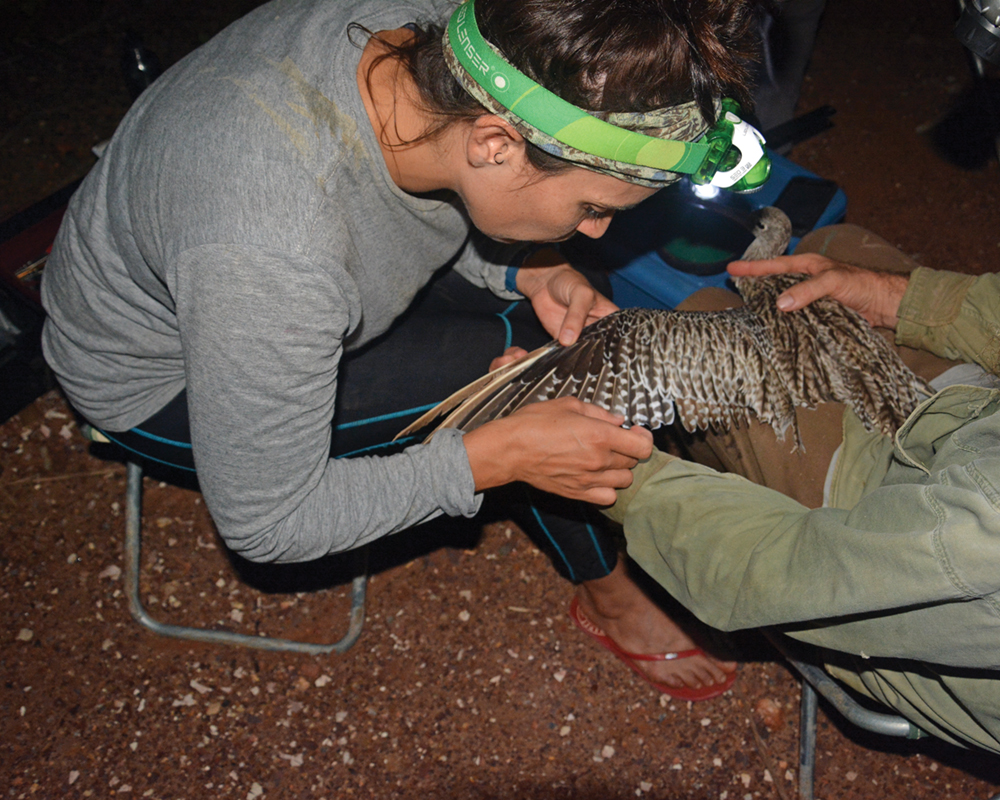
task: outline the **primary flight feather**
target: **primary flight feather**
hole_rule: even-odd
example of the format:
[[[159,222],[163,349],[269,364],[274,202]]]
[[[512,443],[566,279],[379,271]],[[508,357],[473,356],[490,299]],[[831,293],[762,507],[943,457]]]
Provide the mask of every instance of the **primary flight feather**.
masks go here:
[[[760,278],[737,278],[734,282],[745,303],[742,307],[714,312],[622,309],[586,327],[577,342],[566,348],[554,341],[464,387],[398,434],[409,435],[439,420],[434,430],[450,427],[468,431],[530,403],[571,395],[625,417],[626,426],[643,425],[655,430],[678,419],[686,430],[725,430],[745,423],[753,416],[772,427],[780,439],[791,429],[799,446],[795,407],[813,408],[823,401],[849,404],[868,429],[892,435],[930,388],[906,367],[885,340],[858,313],[827,297],[789,314],[776,309],[776,297],[805,276],[777,275]],[[755,239],[742,258],[752,260],[780,255],[788,245],[791,225],[778,209],[764,208],[755,231]]]

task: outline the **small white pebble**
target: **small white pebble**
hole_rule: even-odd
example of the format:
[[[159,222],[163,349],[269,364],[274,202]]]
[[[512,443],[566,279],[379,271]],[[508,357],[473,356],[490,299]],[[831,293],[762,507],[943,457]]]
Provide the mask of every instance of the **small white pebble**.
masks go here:
[[[563,682],[567,675],[567,671],[563,669],[560,669],[553,674],[553,678],[558,682]]]
[[[463,622],[468,622],[471,617],[470,613],[466,610],[462,610],[458,615],[459,619]]]
[[[300,767],[304,761],[304,753],[300,754],[288,754],[279,752],[279,758],[288,761],[290,767]]]
[[[602,758],[607,759],[613,757],[615,753],[615,749],[610,745],[606,745],[601,749],[601,754]]]
[[[17,641],[29,642],[33,637],[33,632],[31,629],[21,628],[17,636]]]
[[[569,736],[571,732],[571,726],[565,725],[560,728],[559,733],[560,736],[563,737]]]

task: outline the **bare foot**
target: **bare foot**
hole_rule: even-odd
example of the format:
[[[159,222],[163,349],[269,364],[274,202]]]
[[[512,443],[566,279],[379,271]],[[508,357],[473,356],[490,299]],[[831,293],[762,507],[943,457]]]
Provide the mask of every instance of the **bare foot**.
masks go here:
[[[613,572],[604,578],[583,583],[578,587],[577,598],[583,613],[624,651],[642,654],[678,652],[695,648],[697,644],[656,604],[630,579],[624,562],[620,559]],[[720,661],[706,655],[697,655],[677,660],[652,662],[637,662],[642,670],[654,681],[676,688],[686,687],[696,689],[725,683],[729,675],[737,670],[737,663]]]

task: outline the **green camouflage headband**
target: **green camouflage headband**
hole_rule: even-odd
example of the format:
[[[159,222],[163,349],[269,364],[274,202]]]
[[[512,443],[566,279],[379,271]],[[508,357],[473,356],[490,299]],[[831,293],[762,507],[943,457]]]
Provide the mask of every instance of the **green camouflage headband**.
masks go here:
[[[488,110],[506,121],[526,139],[550,154],[591,170],[647,187],[660,188],[696,171],[705,159],[707,145],[693,143],[710,128],[694,102],[648,112],[589,112],[572,105],[540,86],[508,63],[494,46],[483,38],[476,25],[472,0],[467,0],[453,13],[443,39],[445,59],[451,72],[466,91]]]

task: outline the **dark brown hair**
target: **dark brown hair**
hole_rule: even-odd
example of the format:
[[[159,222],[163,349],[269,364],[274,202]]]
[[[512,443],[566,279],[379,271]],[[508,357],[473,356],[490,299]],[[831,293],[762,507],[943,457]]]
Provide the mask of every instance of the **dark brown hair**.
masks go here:
[[[587,110],[612,112],[645,111],[695,100],[707,120],[714,121],[714,98],[727,95],[746,105],[750,100],[751,67],[757,55],[759,16],[769,0],[475,0],[475,11],[481,33],[517,68],[560,97]],[[402,46],[385,43],[386,51],[371,67],[390,57],[398,60],[414,79],[428,115],[437,120],[420,138],[431,138],[457,120],[474,119],[487,112],[451,75],[442,53],[443,26],[434,22],[414,25],[414,37]],[[536,168],[554,172],[569,165],[531,145],[527,154]]]

